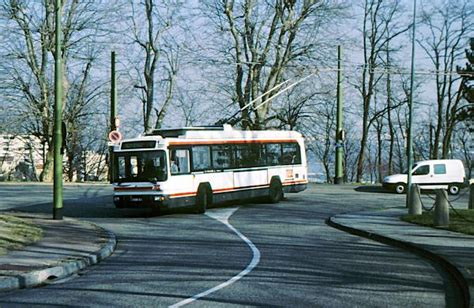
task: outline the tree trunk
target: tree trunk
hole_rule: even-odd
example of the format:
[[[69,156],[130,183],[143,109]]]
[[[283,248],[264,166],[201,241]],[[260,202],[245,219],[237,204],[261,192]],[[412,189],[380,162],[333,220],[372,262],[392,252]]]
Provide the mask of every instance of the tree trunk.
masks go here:
[[[43,168],[43,172],[41,173],[40,178],[42,182],[52,182],[54,177],[54,148],[50,145],[47,152],[46,152],[44,164]]]
[[[380,125],[380,128],[378,128],[377,133],[377,152],[378,150],[377,157],[377,172],[378,172],[377,176],[377,180],[380,184],[381,183],[383,178],[382,167],[382,131],[383,125]]]
[[[393,173],[393,161],[394,151],[395,135],[395,131],[392,119],[392,99],[391,78],[391,74],[387,73],[386,87],[387,97],[387,119],[389,131],[389,142],[388,165],[388,169],[387,171],[389,175]],[[390,67],[391,63],[389,53],[389,45],[387,42],[387,66]]]
[[[368,129],[368,112],[369,106],[370,96],[366,96],[364,99],[364,111],[362,125],[362,133],[359,152],[357,166],[357,175],[356,180],[357,182],[361,182],[363,178],[364,170],[365,150],[367,141]]]

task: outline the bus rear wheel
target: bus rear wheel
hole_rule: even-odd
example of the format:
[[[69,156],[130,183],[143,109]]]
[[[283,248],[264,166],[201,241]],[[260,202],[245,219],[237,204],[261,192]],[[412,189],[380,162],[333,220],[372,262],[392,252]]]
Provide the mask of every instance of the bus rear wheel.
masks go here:
[[[210,205],[211,199],[210,193],[211,194],[205,186],[199,186],[196,198],[195,211],[197,214],[201,214],[205,213],[207,208]]]
[[[282,185],[280,181],[278,180],[272,180],[270,184],[268,199],[269,202],[272,203],[277,203],[281,200],[283,199],[283,194]]]

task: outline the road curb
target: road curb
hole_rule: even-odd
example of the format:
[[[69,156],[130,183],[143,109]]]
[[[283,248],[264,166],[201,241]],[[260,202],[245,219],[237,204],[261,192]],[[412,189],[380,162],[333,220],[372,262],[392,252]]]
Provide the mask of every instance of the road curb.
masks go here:
[[[82,257],[75,257],[73,259],[62,261],[62,264],[47,268],[13,276],[6,276],[0,277],[0,291],[35,287],[46,284],[47,282],[65,278],[87,267],[98,263],[112,254],[115,250],[117,242],[115,234],[110,231],[96,225],[88,222],[88,224],[92,225],[104,233],[107,240],[106,244],[102,246],[99,250]]]
[[[446,259],[441,256],[421,247],[408,242],[398,240],[378,234],[369,232],[364,230],[357,229],[344,225],[338,223],[333,220],[334,217],[330,217],[326,220],[326,224],[332,227],[351,234],[359,236],[385,244],[397,247],[408,251],[436,263],[443,268],[450,277],[453,282],[460,291],[462,299],[462,307],[470,307],[470,298],[469,285],[460,270]]]

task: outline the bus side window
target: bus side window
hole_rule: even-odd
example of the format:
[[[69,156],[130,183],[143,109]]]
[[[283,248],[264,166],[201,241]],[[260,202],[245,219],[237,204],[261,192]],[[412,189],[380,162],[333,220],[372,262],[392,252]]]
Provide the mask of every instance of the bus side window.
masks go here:
[[[194,146],[192,149],[192,158],[193,170],[198,171],[207,170],[211,169],[211,162],[210,147],[208,146]]]
[[[274,166],[279,164],[280,163],[281,153],[281,144],[266,144],[266,148],[267,164],[271,166]]]
[[[185,174],[190,173],[190,168],[189,149],[174,149],[170,151],[170,166],[171,174]]]
[[[212,146],[212,165],[214,169],[221,169],[230,168],[232,164],[232,149],[230,146],[226,145],[215,145],[217,146]]]
[[[286,144],[283,144],[283,154],[280,161],[282,165],[296,164],[300,164],[301,162],[301,157],[299,151],[299,145],[296,143],[290,143]]]
[[[234,154],[234,165],[231,167],[236,168],[243,167],[244,165],[245,149],[244,145],[235,145],[231,148],[233,148]]]
[[[260,144],[250,144],[249,147],[249,158],[248,158],[251,163],[251,166],[254,167],[265,166],[266,162],[265,161],[265,154],[264,156],[265,151],[264,147]]]

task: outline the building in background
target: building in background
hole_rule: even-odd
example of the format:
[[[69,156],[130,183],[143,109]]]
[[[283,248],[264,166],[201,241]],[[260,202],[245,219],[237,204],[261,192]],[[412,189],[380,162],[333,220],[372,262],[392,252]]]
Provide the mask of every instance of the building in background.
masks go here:
[[[43,148],[39,138],[29,135],[0,134],[0,181],[38,181],[43,170],[43,159],[44,153],[48,150]],[[83,151],[80,155],[79,163],[73,171],[72,181],[96,181],[107,180],[108,168],[105,155],[91,151]],[[64,180],[68,181],[69,177],[64,173]],[[66,165],[66,158],[63,160]]]
[[[39,139],[33,136],[27,135],[22,135],[0,134],[0,180],[29,181],[37,181],[43,169],[42,145]]]

